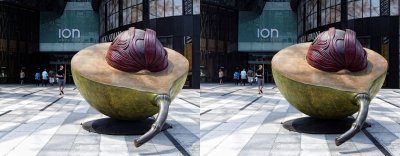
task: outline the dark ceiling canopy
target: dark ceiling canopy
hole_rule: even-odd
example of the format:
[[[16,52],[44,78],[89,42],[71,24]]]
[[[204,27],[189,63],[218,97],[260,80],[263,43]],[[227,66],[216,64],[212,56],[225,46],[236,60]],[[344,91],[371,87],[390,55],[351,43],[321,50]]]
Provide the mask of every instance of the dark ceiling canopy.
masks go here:
[[[41,11],[50,11],[54,12],[58,14],[62,14],[66,5],[67,0],[0,0],[0,3],[10,4],[30,8]]]
[[[267,0],[201,0],[201,3],[213,5],[223,7],[232,9],[240,11],[253,11],[259,14],[261,14]]]
[[[299,1],[300,0],[291,0],[290,3],[291,9],[295,12],[297,12],[297,8]]]
[[[95,11],[98,11],[99,10],[100,0],[93,0],[91,1],[92,5],[92,9]]]

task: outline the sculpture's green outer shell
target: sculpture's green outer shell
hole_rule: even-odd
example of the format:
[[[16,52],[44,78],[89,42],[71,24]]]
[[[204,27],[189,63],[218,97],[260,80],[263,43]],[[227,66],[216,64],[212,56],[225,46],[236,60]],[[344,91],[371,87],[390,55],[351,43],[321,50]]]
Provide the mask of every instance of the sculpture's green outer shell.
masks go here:
[[[355,92],[343,91],[337,89],[307,84],[295,81],[284,76],[278,72],[272,67],[273,76],[276,83],[281,93],[288,101],[291,104],[300,111],[312,117],[324,119],[339,119],[344,118],[353,114],[358,111],[359,107],[355,104],[354,99],[357,94],[359,94]],[[381,87],[385,79],[386,72],[371,83],[372,84],[369,90],[370,99],[373,99]]]
[[[72,72],[74,81],[81,94],[90,105],[100,112],[112,118],[124,120],[137,120],[146,118],[155,114],[159,111],[158,107],[155,103],[155,98],[158,94],[133,89],[108,85],[93,81],[86,78],[80,75],[76,70],[72,68]],[[182,88],[186,80],[187,73],[177,78],[173,84],[169,92],[169,96],[171,97],[171,101],[174,99]]]

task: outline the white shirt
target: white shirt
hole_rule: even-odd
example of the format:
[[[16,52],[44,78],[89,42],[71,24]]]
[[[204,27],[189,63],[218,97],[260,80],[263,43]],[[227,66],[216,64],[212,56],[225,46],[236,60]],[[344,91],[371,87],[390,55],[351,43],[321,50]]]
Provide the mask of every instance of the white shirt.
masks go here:
[[[42,74],[42,79],[47,80],[48,74],[46,71],[43,71]]]
[[[247,75],[246,71],[242,70],[240,74],[241,75],[241,79],[246,79],[246,75]]]

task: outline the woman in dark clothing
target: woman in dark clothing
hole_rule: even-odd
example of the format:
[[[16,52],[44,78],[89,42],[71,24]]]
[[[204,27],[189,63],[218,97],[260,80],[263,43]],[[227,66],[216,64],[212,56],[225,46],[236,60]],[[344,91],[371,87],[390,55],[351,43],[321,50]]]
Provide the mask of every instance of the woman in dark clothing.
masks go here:
[[[263,93],[262,88],[263,90],[264,82],[264,76],[263,69],[262,65],[259,65],[259,68],[256,72],[257,82],[258,84],[259,94]]]
[[[60,92],[59,95],[64,94],[63,90],[64,88],[64,77],[65,79],[64,72],[64,66],[62,65],[60,65],[60,67],[58,71],[57,70],[57,74],[56,76],[58,79],[57,84],[58,82]]]

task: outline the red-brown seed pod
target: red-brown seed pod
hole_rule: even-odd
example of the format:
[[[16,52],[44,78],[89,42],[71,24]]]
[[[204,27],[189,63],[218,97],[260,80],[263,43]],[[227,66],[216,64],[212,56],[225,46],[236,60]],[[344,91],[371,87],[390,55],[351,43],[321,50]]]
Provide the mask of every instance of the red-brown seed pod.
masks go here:
[[[309,65],[313,66],[315,68],[328,72],[336,72],[343,69],[346,69],[353,72],[361,71],[367,67],[367,55],[365,51],[360,43],[356,38],[356,34],[353,30],[346,29],[346,31],[336,29],[332,27],[327,31],[323,32],[317,36],[309,48],[306,58]]]
[[[168,57],[167,53],[160,42],[156,37],[156,33],[151,29],[147,29],[145,31],[132,27],[128,30],[123,32],[118,35],[114,40],[107,51],[106,60],[109,65],[119,70],[127,72],[137,72],[144,69],[148,70],[152,72],[158,72],[164,70],[168,65]]]

